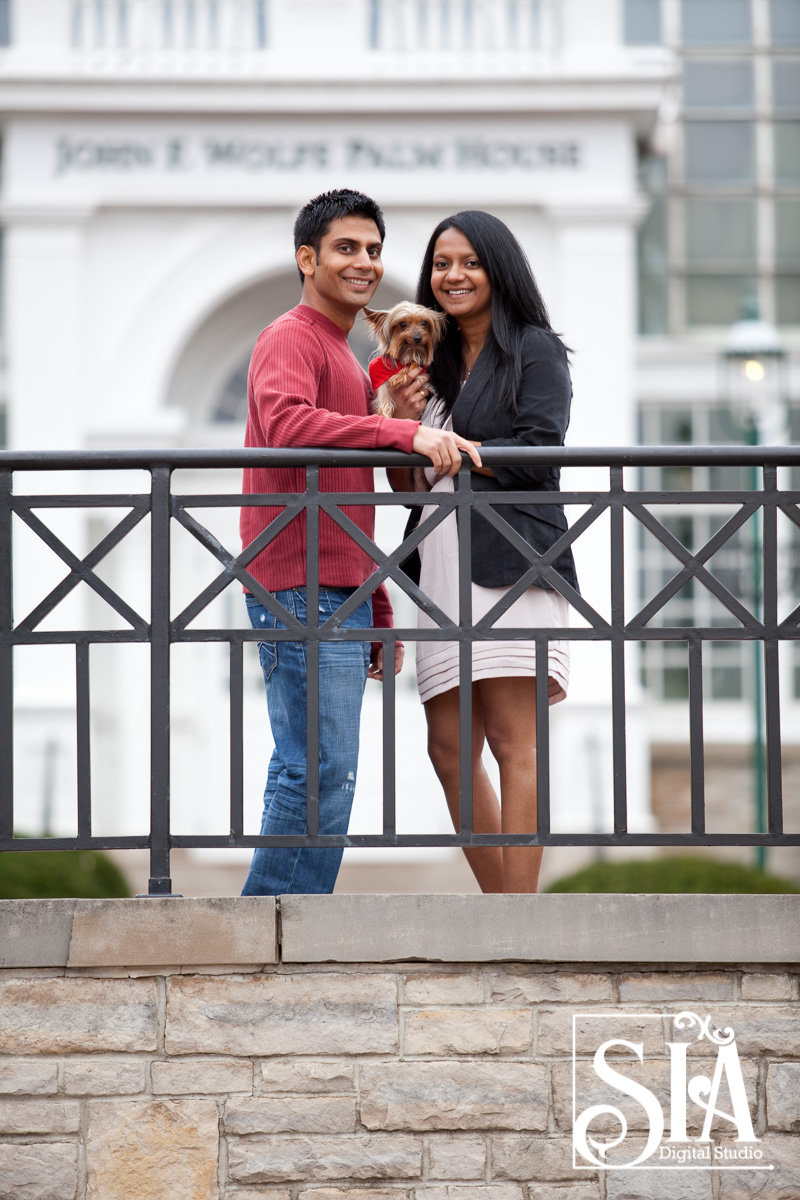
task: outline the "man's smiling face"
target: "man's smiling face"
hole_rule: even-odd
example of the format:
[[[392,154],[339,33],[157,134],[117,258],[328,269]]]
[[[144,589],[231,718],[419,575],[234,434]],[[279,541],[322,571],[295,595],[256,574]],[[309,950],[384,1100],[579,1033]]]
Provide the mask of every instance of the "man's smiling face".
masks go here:
[[[302,246],[297,253],[297,260],[304,277],[303,302],[324,313],[343,328],[350,329],[358,311],[369,303],[383,275],[383,265],[381,260],[382,244],[378,228],[373,220],[360,216],[347,216],[333,221],[321,242],[318,254],[309,246]]]

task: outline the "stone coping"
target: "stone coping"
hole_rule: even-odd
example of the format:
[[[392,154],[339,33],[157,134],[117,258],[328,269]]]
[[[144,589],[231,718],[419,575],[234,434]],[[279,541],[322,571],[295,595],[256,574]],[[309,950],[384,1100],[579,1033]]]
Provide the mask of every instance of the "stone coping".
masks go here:
[[[542,895],[344,895],[190,899],[150,898],[103,900],[0,900],[0,968],[64,968],[201,966],[254,966],[285,963],[428,961],[451,962],[515,961],[670,964],[793,963],[800,961],[800,895],[695,895],[548,894]]]

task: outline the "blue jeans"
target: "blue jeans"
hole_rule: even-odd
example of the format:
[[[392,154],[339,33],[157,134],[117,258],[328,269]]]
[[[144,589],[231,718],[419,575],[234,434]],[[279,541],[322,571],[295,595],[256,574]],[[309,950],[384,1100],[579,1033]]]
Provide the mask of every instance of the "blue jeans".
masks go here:
[[[320,646],[319,697],[319,833],[346,834],[355,791],[359,744],[360,715],[370,656],[370,642],[323,642]],[[265,680],[269,717],[275,744],[268,771],[261,828],[261,835],[300,834],[306,833],[306,679],[307,675],[306,642],[273,641],[259,643],[259,656]],[[256,847],[242,895],[264,895],[332,893],[344,851],[338,848],[271,847]],[[303,624],[307,624],[307,600],[305,587],[274,592],[276,600]],[[281,629],[286,627],[250,593],[245,595],[252,628]],[[320,588],[319,619],[320,625],[341,606],[354,589]],[[372,602],[370,597],[343,623],[343,627],[368,628],[372,626]]]

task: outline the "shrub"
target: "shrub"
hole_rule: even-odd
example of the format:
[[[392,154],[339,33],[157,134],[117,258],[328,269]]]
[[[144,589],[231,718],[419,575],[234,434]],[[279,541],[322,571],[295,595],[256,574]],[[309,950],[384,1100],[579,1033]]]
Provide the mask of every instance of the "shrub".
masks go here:
[[[684,856],[613,862],[601,861],[552,883],[545,891],[551,892],[600,893],[798,893],[800,888],[791,882],[743,865],[700,856]]]
[[[82,850],[78,851],[17,851],[0,853],[0,899],[64,898],[109,898],[130,896],[130,890],[123,874],[107,856],[97,851]]]

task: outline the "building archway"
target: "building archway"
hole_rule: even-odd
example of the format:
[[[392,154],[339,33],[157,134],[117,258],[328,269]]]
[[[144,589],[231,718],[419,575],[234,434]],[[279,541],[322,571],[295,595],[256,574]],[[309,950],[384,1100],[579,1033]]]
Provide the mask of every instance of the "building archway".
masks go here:
[[[296,271],[292,269],[249,284],[230,296],[199,322],[178,354],[167,388],[166,406],[181,409],[187,416],[187,435],[196,437],[203,428],[228,425],[232,437],[239,437],[238,427],[247,419],[247,373],[252,350],[260,332],[278,316],[299,302],[299,282]],[[376,346],[366,329],[363,319],[359,317],[349,339],[355,355],[365,368]],[[375,302],[382,307],[390,307],[403,298],[403,292],[390,282],[383,282]]]

